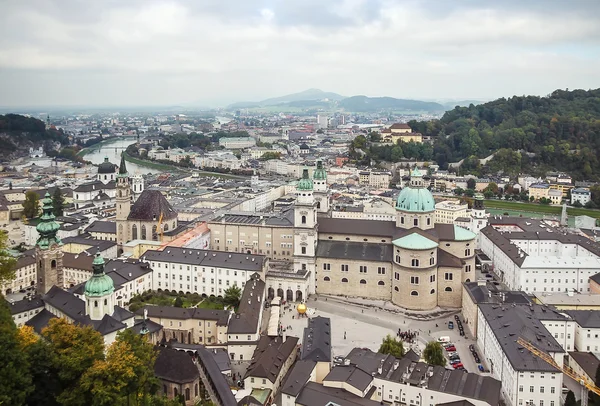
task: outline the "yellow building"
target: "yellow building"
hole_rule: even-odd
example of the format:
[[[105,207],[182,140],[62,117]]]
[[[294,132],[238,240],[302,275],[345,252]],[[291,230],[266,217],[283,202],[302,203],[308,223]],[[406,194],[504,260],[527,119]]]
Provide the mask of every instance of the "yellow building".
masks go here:
[[[418,143],[422,143],[423,139],[422,134],[418,133],[413,133],[409,125],[405,123],[394,123],[390,128],[382,130],[382,142],[387,143],[397,144],[398,141],[407,142],[413,141]]]
[[[530,185],[529,190],[528,188],[529,198],[533,197],[536,201],[542,198],[544,198],[548,199],[549,197],[549,192],[550,188],[548,184],[532,184],[534,185]]]

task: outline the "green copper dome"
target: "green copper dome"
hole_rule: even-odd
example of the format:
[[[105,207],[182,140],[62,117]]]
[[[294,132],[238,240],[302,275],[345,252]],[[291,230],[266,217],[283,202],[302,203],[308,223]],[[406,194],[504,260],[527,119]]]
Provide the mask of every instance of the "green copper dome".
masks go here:
[[[113,292],[114,292],[114,283],[111,277],[104,273],[104,260],[98,252],[93,261],[93,275],[87,282],[86,281],[84,295],[93,297],[104,296]]]
[[[424,185],[421,172],[416,166],[411,173],[411,178],[409,183],[400,193],[397,198],[396,209],[399,210],[409,212],[431,212],[435,210],[435,201],[432,194]]]
[[[309,178],[308,169],[304,169],[302,178],[298,181],[297,188],[298,190],[309,191],[313,190],[313,182],[314,181]]]
[[[315,170],[313,174],[313,179],[316,180],[326,180],[327,176],[327,173],[323,167],[322,161],[318,160],[320,161],[317,161],[317,167]]]
[[[61,240],[57,237],[57,233],[60,227],[60,225],[55,221],[55,217],[53,213],[53,209],[52,200],[48,191],[42,201],[42,207],[43,213],[36,228],[39,234],[39,237],[36,243],[36,245],[43,249],[47,249],[54,244],[62,244]]]

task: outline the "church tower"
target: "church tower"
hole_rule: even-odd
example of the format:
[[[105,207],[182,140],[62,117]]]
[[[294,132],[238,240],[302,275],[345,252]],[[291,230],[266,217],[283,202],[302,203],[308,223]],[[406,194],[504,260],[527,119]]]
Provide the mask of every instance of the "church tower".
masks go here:
[[[476,193],[474,196],[474,200],[472,209],[471,214],[471,224],[470,231],[478,235],[479,231],[483,228],[487,226],[489,214],[486,213],[484,203],[484,196],[480,193]]]
[[[36,261],[37,287],[37,293],[44,295],[55,285],[62,288],[64,284],[62,241],[57,237],[57,233],[60,227],[56,221],[53,212],[52,200],[49,193],[47,193],[42,201],[43,207],[42,206],[43,213],[37,226],[36,229],[39,234],[35,249]]]
[[[122,155],[118,173],[117,175],[116,194],[116,212],[117,234],[117,244],[121,249],[123,244],[129,241],[129,237],[127,220],[130,213],[131,203],[131,190],[124,155]]]
[[[410,180],[407,186],[402,189],[397,198],[396,205],[396,224],[397,228],[410,229],[414,227],[424,230],[430,229],[434,227],[435,211],[435,201],[431,192],[425,186],[423,176],[420,170],[415,166],[411,173]]]
[[[327,182],[327,173],[323,166],[321,159],[317,163],[317,167],[313,174],[314,188],[314,192],[316,204],[317,212],[322,213],[327,213],[329,210],[329,196]]]
[[[309,271],[309,294],[315,293],[315,260],[318,235],[317,234],[317,213],[314,195],[313,196],[314,185],[313,180],[310,179],[308,169],[304,169],[302,179],[299,180],[297,186],[297,197],[294,209],[294,271]]]
[[[92,277],[86,282],[84,292],[86,307],[86,314],[93,320],[101,320],[107,314],[112,315],[114,311],[114,283],[111,277],[105,274],[104,269],[105,262],[98,251],[92,263],[93,273]]]
[[[132,201],[135,202],[144,190],[144,181],[143,176],[139,174],[134,174],[131,178]]]

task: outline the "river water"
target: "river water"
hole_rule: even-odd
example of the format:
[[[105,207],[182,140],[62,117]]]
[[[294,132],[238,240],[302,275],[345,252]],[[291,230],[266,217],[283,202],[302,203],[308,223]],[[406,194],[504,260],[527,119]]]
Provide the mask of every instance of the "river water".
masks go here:
[[[121,157],[121,153],[125,151],[128,146],[136,142],[136,138],[129,138],[125,139],[119,139],[109,143],[103,143],[97,147],[93,147],[88,153],[83,156],[85,160],[93,162],[95,165],[104,162],[105,157],[108,157],[109,161],[114,164],[119,165]],[[129,175],[136,174],[161,173],[161,170],[160,170],[139,165],[131,162],[126,162]]]

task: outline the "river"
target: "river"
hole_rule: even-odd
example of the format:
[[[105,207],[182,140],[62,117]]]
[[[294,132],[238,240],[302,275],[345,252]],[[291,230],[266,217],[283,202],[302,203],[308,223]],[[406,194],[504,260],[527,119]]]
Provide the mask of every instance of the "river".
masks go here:
[[[110,162],[119,165],[122,151],[125,151],[128,146],[136,142],[136,138],[130,138],[126,139],[119,139],[109,143],[104,143],[96,147],[91,147],[90,151],[83,156],[85,160],[93,162],[95,164],[99,164],[103,162],[105,157],[108,157]],[[137,174],[160,173],[160,170],[139,165],[131,162],[127,162],[127,169],[129,174]]]

